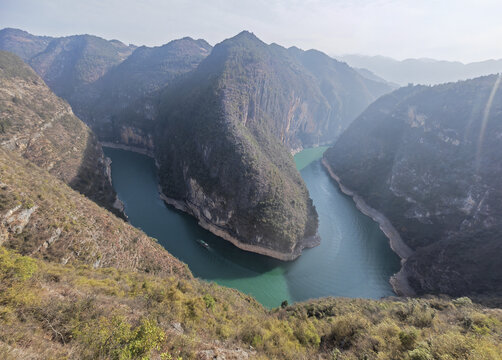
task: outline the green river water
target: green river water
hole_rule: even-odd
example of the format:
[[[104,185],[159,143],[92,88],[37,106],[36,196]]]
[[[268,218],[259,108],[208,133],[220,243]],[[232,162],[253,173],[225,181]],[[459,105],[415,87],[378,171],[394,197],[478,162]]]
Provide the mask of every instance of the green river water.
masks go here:
[[[390,249],[388,240],[374,221],[358,211],[351,198],[341,193],[320,163],[325,147],[303,150],[295,156],[295,160],[319,214],[319,233],[321,237],[321,245],[312,249],[306,249],[296,261],[284,262],[240,250],[228,242],[199,227],[196,220],[190,216],[165,205],[158,195],[156,169],[153,159],[137,153],[105,147],[105,154],[112,159],[112,178],[114,187],[125,206],[125,211],[131,223],[159,241],[169,252],[187,264],[195,276],[250,294],[267,307],[277,307],[284,299],[290,303],[319,297],[332,296],[378,298],[394,294],[389,283],[389,277],[400,269],[399,257]],[[209,244],[208,250],[196,242],[200,238]]]

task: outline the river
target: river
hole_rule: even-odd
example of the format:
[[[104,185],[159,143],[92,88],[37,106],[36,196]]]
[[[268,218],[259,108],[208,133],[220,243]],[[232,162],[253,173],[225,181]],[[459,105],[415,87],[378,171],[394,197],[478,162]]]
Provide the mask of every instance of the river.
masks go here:
[[[158,195],[155,161],[144,155],[119,149],[105,148],[105,154],[112,159],[112,178],[114,187],[125,206],[125,211],[132,225],[140,228],[150,236],[155,238],[172,254],[188,265],[194,276],[242,291],[253,296],[264,305],[270,308],[278,306],[286,299],[289,303],[327,296],[378,298],[394,295],[388,278],[400,269],[400,260],[390,248],[388,240],[373,220],[358,211],[351,198],[341,193],[337,185],[329,176],[319,161],[325,148],[307,149],[295,155],[295,162],[307,186],[319,215],[319,233],[321,237],[321,245],[304,251],[298,259],[292,262],[283,262],[259,255],[243,251],[198,226],[194,218],[164,204]],[[195,240],[200,238],[210,245],[207,250]]]

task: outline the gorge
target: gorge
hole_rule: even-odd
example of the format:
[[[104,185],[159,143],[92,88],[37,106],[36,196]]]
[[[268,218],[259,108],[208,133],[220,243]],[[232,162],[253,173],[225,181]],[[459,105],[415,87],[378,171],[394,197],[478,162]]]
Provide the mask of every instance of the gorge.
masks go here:
[[[317,297],[332,296],[375,298],[394,295],[388,279],[400,269],[399,259],[389,247],[388,240],[375,223],[356,209],[351,199],[341,193],[320,164],[320,159],[325,148],[308,149],[295,155],[295,160],[319,214],[319,229],[321,244],[317,247],[307,250],[295,261],[286,263],[256,254],[243,251],[199,227],[195,219],[165,205],[158,195],[156,168],[152,159],[140,154],[117,149],[105,148],[105,154],[112,159],[112,171],[113,185],[125,205],[125,210],[130,222],[158,240],[169,252],[187,264],[195,276],[226,286],[235,288],[254,297],[267,307],[278,307],[284,299],[291,303]],[[208,250],[198,243],[198,238],[210,245]]]

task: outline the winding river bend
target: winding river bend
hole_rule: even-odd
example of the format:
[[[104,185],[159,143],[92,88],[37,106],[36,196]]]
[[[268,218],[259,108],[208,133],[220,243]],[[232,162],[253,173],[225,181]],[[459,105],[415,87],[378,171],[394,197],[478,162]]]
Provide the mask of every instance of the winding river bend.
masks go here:
[[[400,260],[390,248],[388,240],[373,220],[359,212],[350,198],[340,192],[337,185],[329,176],[320,163],[324,148],[307,149],[295,155],[295,160],[319,214],[319,232],[322,240],[320,246],[307,250],[294,262],[283,262],[243,251],[198,226],[194,218],[165,205],[158,195],[155,161],[144,155],[119,149],[105,148],[105,154],[112,159],[112,178],[114,187],[125,206],[125,211],[131,223],[159,241],[169,252],[187,264],[195,276],[250,294],[267,307],[277,307],[286,299],[289,303],[327,296],[377,298],[394,295],[388,279],[400,269]],[[209,244],[208,250],[198,243],[196,239],[201,239]]]

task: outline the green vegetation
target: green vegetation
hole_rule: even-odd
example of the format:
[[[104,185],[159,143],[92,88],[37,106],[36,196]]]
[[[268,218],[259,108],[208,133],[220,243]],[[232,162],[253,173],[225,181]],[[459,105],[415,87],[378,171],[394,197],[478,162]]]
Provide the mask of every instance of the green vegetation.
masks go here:
[[[96,269],[86,266],[64,266],[22,256],[0,246],[0,357],[10,359],[17,353],[36,354],[42,358],[123,359],[171,358],[194,359],[205,351],[223,354],[239,349],[258,359],[420,359],[469,359],[498,360],[502,351],[502,313],[498,310],[485,309],[466,300],[454,301],[439,298],[404,300],[324,299],[267,311],[253,299],[234,290],[196,280],[157,276],[108,268]],[[425,322],[423,313],[429,314]]]

